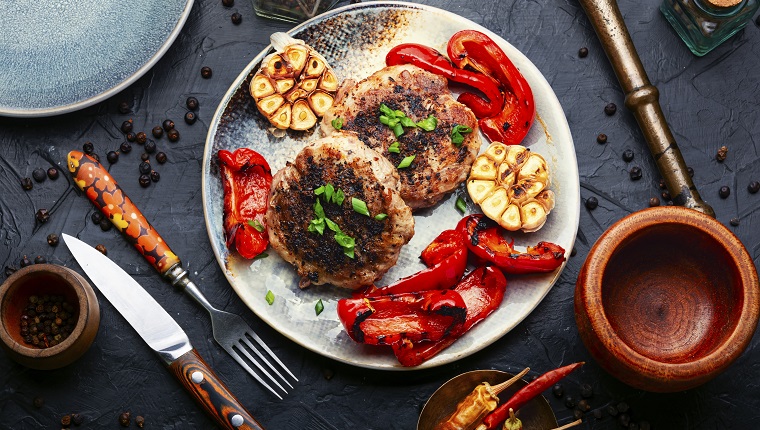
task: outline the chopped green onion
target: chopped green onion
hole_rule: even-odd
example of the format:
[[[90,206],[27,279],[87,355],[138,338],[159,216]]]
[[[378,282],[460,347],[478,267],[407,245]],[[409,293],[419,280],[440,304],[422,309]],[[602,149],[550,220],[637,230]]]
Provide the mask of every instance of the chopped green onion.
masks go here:
[[[321,314],[323,312],[324,308],[324,306],[320,298],[316,303],[315,307],[315,311],[317,316]]]
[[[380,112],[386,116],[395,116],[393,111],[386,105],[383,103],[381,103],[379,107]]]
[[[459,146],[463,143],[464,139],[463,134],[470,133],[473,131],[471,127],[462,125],[455,125],[452,129],[450,134],[453,145]]]
[[[379,118],[380,123],[385,125],[389,125],[390,118],[389,117],[384,115],[380,115]]]
[[[409,167],[412,163],[416,156],[415,155],[411,155],[406,157],[401,161],[397,167],[398,168],[400,169]]]
[[[366,203],[363,201],[352,196],[351,200],[352,206],[355,212],[359,213],[366,216],[370,216],[370,214]]]
[[[410,128],[415,127],[417,127],[417,125],[412,119],[405,116],[401,117],[400,118],[400,122],[402,126]]]
[[[319,187],[314,190],[315,195],[319,196],[325,192],[325,187],[324,185]]]
[[[333,185],[328,183],[325,187],[325,198],[328,203],[332,201],[333,195],[335,191]]]
[[[273,304],[275,298],[274,293],[270,290],[268,290],[265,296],[265,298],[267,302],[270,306]]]
[[[456,209],[457,209],[464,214],[466,211],[466,202],[461,197],[457,197],[457,199],[455,205]]]
[[[374,216],[375,221],[376,220],[381,221],[386,219],[388,215],[384,213],[380,213]]]
[[[264,227],[259,221],[254,219],[255,220],[250,220],[248,221],[248,225],[249,225],[255,229],[259,232],[263,232],[264,231]]]
[[[398,141],[394,142],[388,147],[388,152],[391,153],[400,153],[400,145]]]
[[[333,202],[337,204],[338,205],[342,205],[343,202],[345,198],[345,196],[342,190],[338,189],[334,195],[333,198]]]
[[[318,219],[321,219],[325,218],[325,214],[324,209],[321,204],[319,199],[317,198],[313,208],[314,212]]]
[[[254,257],[253,260],[257,260],[266,258],[268,257],[268,253],[262,252]]]
[[[337,117],[331,121],[331,125],[332,125],[334,129],[339,130],[342,128],[343,124],[343,119],[339,117]]]
[[[395,136],[397,137],[401,136],[404,132],[404,130],[401,124],[396,124],[392,129],[394,133]]]
[[[311,220],[308,226],[308,231],[313,233],[315,232],[321,235],[324,233],[325,226],[325,222],[326,218],[318,218],[320,219],[315,219]]]
[[[438,120],[432,115],[429,115],[427,118],[416,123],[416,125],[426,131],[432,131],[436,128]]]
[[[324,221],[325,221],[328,228],[334,232],[341,232],[341,230],[337,224],[328,218],[325,218]]]
[[[344,254],[350,257],[350,258],[354,258],[354,254],[355,240],[351,237],[341,231],[335,233],[334,237],[336,241],[344,250]]]

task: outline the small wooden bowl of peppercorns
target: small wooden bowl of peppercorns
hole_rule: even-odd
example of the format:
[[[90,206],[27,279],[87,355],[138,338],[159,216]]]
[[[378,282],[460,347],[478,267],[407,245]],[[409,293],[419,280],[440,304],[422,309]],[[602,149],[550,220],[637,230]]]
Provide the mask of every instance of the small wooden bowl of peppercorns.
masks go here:
[[[0,336],[3,348],[10,357],[20,364],[33,369],[46,370],[60,368],[70,364],[83,355],[93,342],[99,328],[100,314],[98,300],[92,288],[84,278],[72,270],[62,266],[51,264],[36,264],[22,269],[11,275],[0,287]]]
[[[719,221],[696,210],[677,206],[646,208],[624,217],[603,233],[591,249],[578,277],[575,292],[575,316],[581,338],[591,354],[604,369],[630,386],[651,392],[677,392],[698,386],[717,376],[739,357],[750,343],[760,316],[760,287],[753,259],[737,237]]]

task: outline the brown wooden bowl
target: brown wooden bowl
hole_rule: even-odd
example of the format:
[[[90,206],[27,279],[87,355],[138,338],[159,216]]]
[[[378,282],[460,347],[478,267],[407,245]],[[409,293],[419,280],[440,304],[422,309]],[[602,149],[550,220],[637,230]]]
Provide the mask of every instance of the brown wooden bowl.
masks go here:
[[[46,370],[64,367],[79,358],[90,347],[97,333],[100,319],[99,304],[94,291],[84,278],[72,270],[61,266],[50,264],[36,264],[22,269],[11,275],[0,287],[0,336],[3,348],[10,357],[18,363],[33,369]],[[21,315],[31,295],[39,296],[46,295],[60,295],[73,306],[77,321],[70,335],[59,344],[46,348],[42,348],[27,344],[21,334]]]
[[[575,314],[580,336],[590,352],[603,368],[628,385],[647,391],[670,392],[685,390],[705,383],[727,368],[744,350],[750,342],[758,322],[760,289],[757,272],[752,259],[738,238],[717,220],[694,210],[675,206],[650,208],[633,213],[615,223],[602,235],[591,249],[577,280],[575,295]]]

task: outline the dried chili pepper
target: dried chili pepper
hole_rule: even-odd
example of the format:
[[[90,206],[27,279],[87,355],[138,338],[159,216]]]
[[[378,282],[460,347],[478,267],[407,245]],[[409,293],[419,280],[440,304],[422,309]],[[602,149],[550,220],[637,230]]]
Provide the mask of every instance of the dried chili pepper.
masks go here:
[[[517,410],[529,401],[551,387],[570,373],[585,363],[583,362],[577,362],[545,373],[519,390],[506,402],[501,405],[483,419],[483,423],[486,429],[491,430],[496,428],[508,418],[510,409]]]
[[[265,250],[268,244],[268,237],[264,220],[272,178],[271,170],[264,157],[249,148],[241,148],[231,152],[223,149],[218,152],[220,169],[224,192],[224,210],[223,221],[227,245],[231,250],[233,246],[243,258],[251,259],[258,255]]]
[[[497,141],[506,144],[519,144],[527,134],[534,120],[535,114],[535,103],[532,91],[527,81],[505,53],[492,39],[483,33],[475,30],[463,30],[454,34],[450,39],[447,46],[447,53],[454,65],[462,69],[469,67],[494,78],[501,83],[504,94],[504,102],[503,109],[497,114],[482,119],[478,122],[482,132],[492,141]],[[459,101],[467,105],[467,98],[472,97],[465,94],[461,95]]]
[[[514,250],[511,241],[507,241],[502,235],[503,229],[480,214],[474,214],[463,218],[458,224],[457,228],[462,234],[469,250],[477,257],[494,264],[507,273],[518,274],[551,272],[559,267],[565,260],[565,250],[560,246],[549,242],[541,241],[532,247],[528,247],[526,252],[521,253]]]
[[[504,97],[500,91],[498,82],[490,76],[462,69],[455,68],[441,53],[434,49],[423,45],[411,43],[396,45],[386,56],[386,64],[389,66],[407,64],[412,64],[427,71],[444,77],[452,81],[468,85],[481,91],[487,97],[487,101],[474,93],[463,93],[457,100],[469,107],[478,118],[486,118],[499,114],[504,104]]]

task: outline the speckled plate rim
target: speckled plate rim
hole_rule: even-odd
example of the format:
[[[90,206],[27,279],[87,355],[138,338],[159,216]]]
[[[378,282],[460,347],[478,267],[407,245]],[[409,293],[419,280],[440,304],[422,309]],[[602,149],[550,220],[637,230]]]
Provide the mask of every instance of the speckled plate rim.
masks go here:
[[[311,343],[298,338],[298,334],[278,327],[276,319],[264,312],[258,312],[255,305],[249,302],[249,298],[228,268],[226,258],[226,246],[218,244],[213,234],[219,227],[214,225],[210,215],[209,185],[210,164],[214,156],[212,149],[221,118],[236,91],[245,80],[252,70],[271,50],[270,44],[247,65],[235,79],[221,100],[209,126],[204,153],[202,168],[202,196],[205,222],[209,240],[218,263],[233,289],[243,301],[254,313],[271,327],[292,341],[311,351],[337,361],[365,368],[381,370],[411,371],[436,367],[453,362],[471,355],[489,346],[512,330],[534,310],[556,283],[567,264],[567,260],[554,272],[539,276],[548,276],[544,283],[545,287],[538,298],[528,306],[525,312],[508,324],[503,325],[497,333],[490,333],[486,339],[473,339],[484,328],[481,322],[456,342],[461,342],[469,338],[469,346],[463,351],[448,354],[444,351],[421,365],[411,368],[402,366],[396,362],[392,364],[353,360],[332,354]],[[571,200],[572,212],[565,223],[565,231],[571,231],[569,239],[565,242],[566,256],[569,258],[577,233],[580,215],[580,187],[576,157],[572,137],[566,117],[557,97],[547,80],[534,64],[516,48],[496,34],[482,26],[456,14],[434,7],[420,4],[394,1],[376,1],[359,3],[334,9],[311,19],[291,29],[288,33],[293,34],[327,18],[357,9],[378,7],[410,9],[433,12],[466,24],[468,28],[480,31],[486,34],[507,50],[508,55],[521,56],[521,70],[525,73],[524,67],[529,68],[532,76],[547,93],[547,109],[561,118],[558,132],[569,140],[565,143],[570,149],[565,163],[572,166],[572,171],[576,180],[562,184],[562,197]],[[543,122],[539,116],[534,127]],[[388,351],[388,355],[395,361],[392,353]]]
[[[24,118],[45,117],[54,116],[72,112],[86,108],[107,99],[123,90],[140,78],[158,62],[169,49],[178,36],[191,12],[195,0],[184,0],[186,4],[175,26],[164,42],[154,54],[139,68],[131,75],[116,85],[92,97],[73,103],[61,106],[56,106],[38,109],[9,109],[0,107],[0,116]]]

